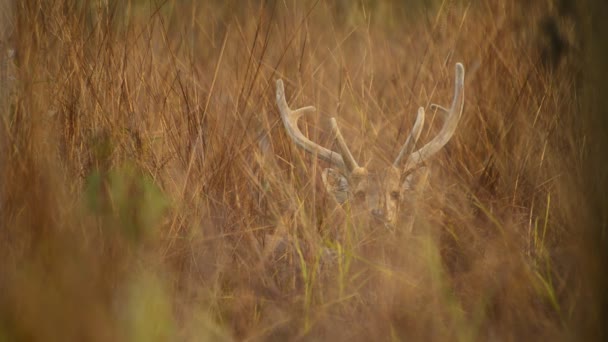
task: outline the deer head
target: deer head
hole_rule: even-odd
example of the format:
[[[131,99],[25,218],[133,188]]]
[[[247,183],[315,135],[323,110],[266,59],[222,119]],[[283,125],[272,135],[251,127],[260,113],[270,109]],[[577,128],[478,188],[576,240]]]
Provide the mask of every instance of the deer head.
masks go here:
[[[414,151],[421,133],[425,117],[424,107],[419,108],[416,120],[410,133],[396,158],[390,167],[378,173],[370,173],[366,168],[359,165],[348,148],[335,119],[331,117],[330,122],[338,150],[332,151],[311,141],[302,134],[297,125],[298,120],[303,114],[315,111],[314,107],[309,106],[292,111],[287,104],[283,82],[279,79],[276,83],[276,99],[286,131],[296,145],[336,168],[326,168],[321,175],[326,189],[342,205],[348,205],[360,212],[368,213],[375,220],[389,226],[394,225],[400,212],[417,189],[418,179],[425,178],[427,171],[424,163],[438,153],[449,141],[455,132],[464,107],[464,66],[457,62],[455,69],[455,80],[454,95],[450,109],[434,104],[430,107],[445,113],[444,123],[437,136],[420,148]]]

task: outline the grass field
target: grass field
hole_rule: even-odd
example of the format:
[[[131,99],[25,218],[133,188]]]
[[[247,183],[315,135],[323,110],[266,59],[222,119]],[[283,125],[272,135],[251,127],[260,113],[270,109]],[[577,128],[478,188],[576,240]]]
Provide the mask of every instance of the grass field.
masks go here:
[[[0,341],[110,341],[335,340],[362,341],[412,340],[456,341],[601,340],[605,305],[606,185],[608,169],[601,158],[606,126],[601,105],[607,102],[601,91],[606,62],[595,40],[601,11],[569,1],[253,1],[33,1],[16,2],[2,45],[2,119],[0,127]],[[294,108],[315,105],[317,112],[302,119],[301,129],[312,140],[333,149],[329,118],[335,116],[352,152],[373,171],[388,166],[412,127],[418,106],[427,108],[428,117],[420,141],[429,141],[440,128],[441,117],[429,109],[431,102],[449,106],[454,85],[454,64],[465,65],[465,108],[454,138],[428,165],[431,172],[426,190],[416,203],[411,232],[401,223],[391,231],[368,225],[337,205],[320,182],[324,164],[296,147],[285,132],[275,100],[275,80],[284,79],[288,103]]]

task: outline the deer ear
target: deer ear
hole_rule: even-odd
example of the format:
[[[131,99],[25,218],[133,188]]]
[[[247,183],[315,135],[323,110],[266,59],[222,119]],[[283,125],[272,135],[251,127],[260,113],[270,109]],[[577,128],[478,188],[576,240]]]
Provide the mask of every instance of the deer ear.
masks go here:
[[[404,222],[407,232],[411,233],[413,231],[415,218],[417,214],[423,194],[427,185],[430,171],[427,167],[421,167],[410,174],[406,177],[401,186],[401,197],[403,201],[402,205],[407,209],[407,220]]]
[[[429,176],[429,169],[426,167],[421,167],[413,172],[407,176],[403,182],[401,187],[402,195],[407,196],[407,194],[411,194],[413,192],[419,195],[423,191],[426,186],[427,181]]]
[[[333,194],[338,203],[342,204],[345,203],[348,198],[349,185],[347,178],[343,174],[336,170],[331,168],[325,168],[322,173],[322,179],[327,192]]]

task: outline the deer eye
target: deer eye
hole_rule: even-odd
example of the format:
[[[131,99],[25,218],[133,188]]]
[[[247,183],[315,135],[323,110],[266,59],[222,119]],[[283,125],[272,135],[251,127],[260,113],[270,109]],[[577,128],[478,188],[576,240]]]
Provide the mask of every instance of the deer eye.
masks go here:
[[[395,200],[399,200],[400,196],[400,192],[398,191],[391,191],[390,194],[391,199]]]

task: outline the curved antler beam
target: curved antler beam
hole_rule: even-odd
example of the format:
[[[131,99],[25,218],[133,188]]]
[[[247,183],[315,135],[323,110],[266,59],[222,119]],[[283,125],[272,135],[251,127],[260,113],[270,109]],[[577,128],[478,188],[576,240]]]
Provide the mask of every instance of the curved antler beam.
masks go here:
[[[304,113],[316,111],[315,107],[309,106],[293,110],[290,109],[286,101],[283,81],[280,79],[276,81],[276,101],[280,111],[282,120],[287,133],[291,138],[295,144],[309,153],[343,170],[348,170],[343,158],[339,153],[330,150],[311,141],[302,134],[297,125],[299,119]]]
[[[456,63],[455,70],[455,78],[454,95],[451,107],[447,111],[447,116],[443,126],[437,136],[421,148],[410,154],[403,168],[404,172],[417,168],[423,163],[438,152],[447,144],[454,134],[461,118],[464,105],[464,81],[465,71],[464,66],[460,63]],[[445,110],[442,106],[434,105],[434,107]]]

